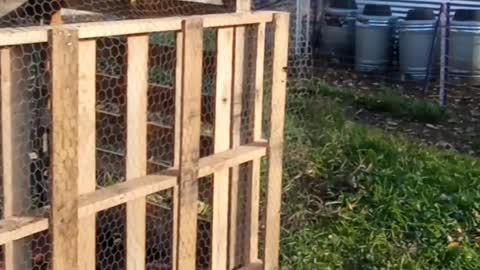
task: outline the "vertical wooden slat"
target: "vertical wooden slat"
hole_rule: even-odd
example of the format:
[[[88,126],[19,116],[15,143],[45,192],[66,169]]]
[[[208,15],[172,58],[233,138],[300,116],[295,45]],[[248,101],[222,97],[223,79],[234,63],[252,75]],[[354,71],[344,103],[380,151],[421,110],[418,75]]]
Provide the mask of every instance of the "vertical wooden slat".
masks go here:
[[[126,175],[127,181],[146,175],[147,171],[147,102],[148,80],[148,51],[149,39],[148,35],[128,36],[127,100],[127,142]],[[138,270],[145,269],[146,208],[146,198],[141,198],[127,203],[127,270]]]
[[[234,28],[220,28],[217,33],[217,61],[215,107],[214,147],[214,152],[217,153],[223,151],[228,150],[230,146],[230,124],[231,104],[233,69],[233,56]],[[213,183],[213,208],[212,231],[212,269],[226,269],[227,265],[228,218],[229,169],[225,169],[214,174]]]
[[[192,270],[196,268],[196,235],[197,231],[198,173],[199,147],[200,143],[201,99],[203,44],[203,21],[198,18],[182,21],[183,43],[183,48],[182,97],[181,142],[179,172],[179,197],[178,228],[177,269],[188,270]]]
[[[235,27],[234,69],[233,88],[232,98],[231,141],[231,147],[234,148],[240,146],[242,102],[242,95],[244,87],[245,41],[245,27]],[[229,269],[235,268],[239,263],[237,256],[239,246],[238,245],[238,215],[239,183],[239,176],[240,172],[239,165],[231,168],[230,190],[229,219],[229,241],[228,254],[229,258],[228,265]]]
[[[259,215],[260,193],[260,183],[261,159],[254,159],[251,164],[250,178],[248,182],[246,204],[247,202],[247,213],[246,217],[248,226],[248,231],[246,234],[246,238],[244,249],[248,257],[246,263],[250,263],[256,261],[258,257]],[[265,44],[265,23],[258,24],[257,33],[257,47],[256,56],[255,79],[255,93],[253,117],[253,140],[256,141],[262,139],[262,129],[263,97],[264,70]]]
[[[78,136],[79,140],[78,145],[78,158],[79,176],[78,189],[79,195],[95,191],[96,187],[95,163],[95,147],[96,143],[95,139],[96,133],[95,110],[96,88],[95,84],[96,62],[96,40],[87,40],[79,42],[79,78],[78,85],[79,105],[78,109],[79,119]],[[79,269],[95,269],[96,246],[95,244],[96,238],[95,231],[96,221],[95,214],[79,219],[79,235],[78,243],[81,254],[78,258]]]
[[[30,185],[28,151],[27,147],[29,138],[29,134],[21,131],[21,125],[27,125],[30,119],[30,115],[28,105],[23,99],[25,94],[25,83],[28,75],[22,73],[22,60],[13,58],[14,48],[2,48],[0,52],[1,87],[2,145],[3,171],[3,186],[4,204],[3,209],[5,218],[15,215],[26,215],[29,208],[30,195],[29,188]],[[29,241],[21,239],[5,245],[5,269],[18,270],[31,268],[31,251],[29,248]]]
[[[175,114],[174,157],[174,167],[178,168],[180,163],[181,129],[182,128],[181,124],[182,118],[181,119],[182,86],[182,82],[183,78],[182,74],[183,60],[183,34],[180,32],[176,32],[176,51],[175,90]],[[172,243],[172,270],[176,270],[178,230],[177,231],[178,221],[178,212],[179,208],[178,201],[179,203],[178,197],[179,193],[178,190],[178,186],[173,187],[173,220],[172,224],[173,228]]]
[[[79,148],[78,131],[79,125],[78,104],[78,36],[76,31],[59,28],[50,29],[52,65],[52,112],[53,146],[52,165],[53,169],[52,186],[52,202],[51,225],[53,236],[53,270],[78,269],[78,216],[77,212],[78,206],[78,184],[79,180],[78,155]]]
[[[287,76],[289,15],[286,13],[276,13],[273,20],[275,31],[273,55],[272,80],[272,93],[270,121],[271,122],[268,152],[268,182],[266,224],[265,247],[265,257],[264,259],[265,269],[279,269],[279,249],[280,227],[281,194],[282,186],[282,168],[283,146],[283,137]]]

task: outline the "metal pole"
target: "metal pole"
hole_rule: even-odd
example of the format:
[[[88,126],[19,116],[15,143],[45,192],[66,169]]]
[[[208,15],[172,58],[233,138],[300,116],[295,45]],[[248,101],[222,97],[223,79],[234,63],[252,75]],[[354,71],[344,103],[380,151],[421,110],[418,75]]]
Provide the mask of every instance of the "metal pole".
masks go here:
[[[440,15],[441,35],[441,46],[440,77],[439,100],[440,105],[445,106],[447,103],[447,87],[446,82],[448,78],[448,43],[449,11],[449,5],[446,0],[442,5],[442,11]]]

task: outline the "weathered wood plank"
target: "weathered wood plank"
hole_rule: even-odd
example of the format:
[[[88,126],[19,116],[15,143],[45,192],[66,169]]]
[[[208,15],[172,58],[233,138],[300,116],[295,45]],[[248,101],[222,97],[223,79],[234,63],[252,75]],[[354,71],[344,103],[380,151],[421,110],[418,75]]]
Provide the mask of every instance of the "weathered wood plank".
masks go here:
[[[52,63],[52,112],[53,118],[52,127],[53,131],[52,176],[52,210],[51,219],[53,239],[53,270],[60,270],[69,269],[73,270],[78,269],[78,217],[77,213],[78,205],[78,186],[79,178],[78,157],[79,145],[78,132],[79,124],[78,105],[78,36],[76,31],[59,28],[55,28],[50,31],[50,36]]]
[[[126,177],[127,181],[132,181],[139,177],[145,176],[147,172],[147,104],[148,82],[148,45],[149,39],[148,35],[128,36],[128,50],[127,91],[127,136]],[[146,226],[146,198],[139,198],[127,203],[127,270],[141,270],[145,268]]]
[[[174,167],[178,168],[180,163],[181,136],[182,124],[182,88],[183,90],[182,82],[183,78],[182,74],[183,70],[183,36],[182,32],[176,32],[176,58],[175,81],[175,127],[174,131],[175,135],[174,144]],[[173,222],[172,249],[172,261],[175,262],[177,261],[177,256],[178,230],[176,229],[178,225],[179,202],[178,198],[179,194],[179,189],[176,185],[173,190],[173,196],[174,200],[173,205]],[[177,264],[173,262],[172,270],[176,270]]]
[[[245,54],[245,35],[246,31],[245,27],[241,26],[235,28],[234,66],[233,91],[232,97],[231,142],[231,147],[234,148],[240,146],[242,109],[242,96],[244,88],[244,76]],[[230,211],[229,218],[229,245],[228,249],[229,253],[228,269],[232,269],[241,263],[236,259],[237,251],[239,247],[237,231],[238,221],[238,216],[239,180],[240,170],[238,165],[231,168],[230,191],[230,202],[229,207]]]
[[[223,28],[217,30],[217,61],[215,105],[214,142],[214,152],[217,153],[229,149],[230,145],[230,126],[231,104],[233,69],[234,28]],[[228,220],[229,167],[221,171],[217,171],[213,176],[213,206],[212,229],[212,254],[211,265],[212,269],[226,269],[227,266]]]
[[[282,187],[282,169],[283,147],[283,138],[287,75],[289,24],[289,15],[285,13],[274,14],[274,22],[275,32],[273,56],[272,78],[272,93],[270,121],[271,122],[268,152],[268,180],[267,203],[265,246],[265,269],[279,269],[279,256],[280,222],[281,199]]]
[[[79,103],[78,110],[79,120],[78,135],[79,141],[77,147],[79,147],[78,152],[78,160],[79,174],[78,191],[80,195],[95,191],[96,187],[96,177],[95,173],[96,159],[96,142],[95,138],[96,134],[96,115],[95,111],[96,87],[95,83],[96,75],[96,40],[87,40],[79,42],[79,76],[78,87]],[[90,213],[92,214],[79,219],[79,237],[78,242],[82,255],[78,257],[78,261],[79,269],[95,269],[96,243],[95,225],[96,221],[95,213]]]
[[[44,231],[48,229],[48,218],[28,217],[22,217],[12,216],[5,219],[0,220],[0,245],[6,244],[16,240],[21,239],[25,237],[30,236],[36,233]]]
[[[3,189],[4,203],[3,210],[5,219],[15,215],[26,215],[30,207],[29,199],[31,195],[29,191],[30,185],[30,177],[28,171],[24,168],[29,168],[30,161],[27,155],[29,151],[27,142],[29,141],[29,133],[21,132],[22,126],[27,124],[31,116],[31,113],[26,103],[21,101],[28,98],[25,83],[28,76],[21,67],[23,67],[23,56],[14,57],[14,48],[4,48],[0,50],[1,90],[2,141],[3,179]],[[5,266],[9,269],[18,270],[31,267],[31,250],[25,249],[28,245],[28,240],[19,240],[5,245]]]
[[[260,187],[261,165],[261,159],[254,159],[251,164],[250,178],[248,184],[246,198],[247,207],[246,224],[248,224],[244,249],[248,257],[248,262],[252,262],[258,258],[259,217],[260,205]],[[262,23],[258,25],[257,32],[256,70],[255,73],[255,95],[253,117],[254,126],[253,127],[253,140],[257,141],[262,139],[263,89],[264,80],[265,42],[265,35],[266,25]]]
[[[172,175],[168,174],[163,175],[150,175],[137,178],[110,186],[96,191],[81,195],[79,199],[79,209],[78,214],[80,218],[82,218],[121,204],[129,202],[146,196],[150,194],[171,188],[176,185],[177,178],[172,172]]]
[[[196,241],[197,227],[198,171],[199,149],[200,139],[201,103],[202,70],[203,54],[203,24],[201,19],[190,19],[182,22],[183,44],[182,100],[181,143],[179,171],[179,200],[178,225],[177,269],[188,270],[192,270],[196,268]]]

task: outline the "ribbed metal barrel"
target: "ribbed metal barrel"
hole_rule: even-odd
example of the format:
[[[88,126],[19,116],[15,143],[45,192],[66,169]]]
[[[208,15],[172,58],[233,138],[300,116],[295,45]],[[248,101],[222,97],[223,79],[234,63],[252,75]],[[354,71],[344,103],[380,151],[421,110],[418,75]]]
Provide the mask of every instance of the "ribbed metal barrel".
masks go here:
[[[458,11],[451,23],[450,32],[449,70],[451,77],[463,79],[476,83],[480,83],[480,17],[477,11],[471,11],[476,14],[468,14],[470,11]],[[468,16],[461,16],[466,14]]]
[[[427,74],[430,57],[433,59],[437,59],[437,47],[432,48],[432,43],[435,36],[435,30],[436,20],[434,17],[432,10],[430,15],[427,13],[428,16],[407,16],[406,20],[402,21],[398,23],[399,44],[399,56],[400,70],[404,78],[415,80],[424,80]],[[434,53],[431,55],[433,49]],[[409,14],[415,14],[413,12]]]
[[[366,5],[363,14],[357,16],[355,35],[355,70],[361,72],[382,72],[387,71],[390,66],[392,58],[392,45],[394,26],[396,22],[396,18],[392,16],[389,6],[379,5]]]
[[[357,9],[352,9],[327,8],[325,11],[324,21],[321,28],[322,36],[321,49],[329,57],[345,59],[352,59],[354,50],[354,40],[355,22],[357,14]]]

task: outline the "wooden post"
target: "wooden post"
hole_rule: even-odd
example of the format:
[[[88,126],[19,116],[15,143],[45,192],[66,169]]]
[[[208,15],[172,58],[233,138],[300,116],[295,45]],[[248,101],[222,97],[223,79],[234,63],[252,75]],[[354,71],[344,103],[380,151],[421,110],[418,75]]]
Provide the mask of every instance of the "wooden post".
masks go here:
[[[79,174],[78,191],[80,195],[96,191],[96,176],[95,172],[96,160],[96,142],[95,138],[96,134],[96,115],[95,111],[96,93],[95,77],[96,73],[96,40],[79,41],[79,61],[79,74],[78,89],[79,100],[78,113],[79,117],[78,138],[78,160]],[[92,214],[79,220],[79,226],[78,243],[81,254],[78,258],[79,269],[96,269],[96,215]]]
[[[279,269],[280,215],[281,206],[282,178],[283,135],[284,125],[287,74],[288,52],[289,17],[288,13],[278,13],[274,15],[275,36],[274,41],[272,77],[272,93],[270,122],[271,122],[268,152],[268,184],[266,221],[265,252],[264,265],[265,269],[274,270]]]
[[[447,57],[446,56],[447,52],[446,48],[447,48],[447,12],[446,3],[444,2],[441,6],[440,19],[439,17],[440,25],[440,75],[439,84],[440,82],[439,89],[439,104],[443,106],[446,84],[445,80],[446,76],[446,61]]]
[[[128,36],[128,51],[127,92],[127,142],[126,175],[127,181],[146,175],[147,171],[147,104],[148,82],[148,51],[149,39],[148,35]],[[145,269],[146,225],[146,198],[141,198],[127,203],[127,270],[140,270]]]
[[[215,101],[214,153],[222,152],[229,149],[230,145],[230,123],[232,86],[233,68],[232,64],[233,60],[234,36],[234,28],[220,28],[217,33],[217,45],[218,49],[217,58],[217,71]],[[227,265],[228,218],[229,168],[215,173],[214,172],[213,183],[213,208],[212,231],[212,269],[226,269]]]
[[[248,226],[246,235],[246,239],[244,249],[248,257],[246,263],[250,263],[258,260],[258,247],[260,194],[261,159],[256,159],[252,161],[251,166],[250,178],[248,183],[247,194],[247,215],[246,217]],[[255,73],[255,94],[253,118],[254,118],[253,137],[254,142],[262,139],[262,129],[263,97],[265,44],[265,33],[266,27],[265,23],[258,24],[257,35],[256,70]]]
[[[175,81],[175,128],[174,133],[175,137],[174,142],[174,167],[178,169],[180,162],[180,155],[182,120],[181,114],[182,110],[182,82],[183,78],[182,74],[183,70],[183,36],[182,32],[176,32],[176,58]],[[178,220],[179,202],[178,197],[179,195],[178,186],[175,186],[172,191],[173,203],[173,220],[172,224],[173,228],[172,243],[172,270],[176,270],[178,230],[177,231],[178,224]]]
[[[235,27],[235,38],[234,61],[234,74],[233,83],[231,125],[231,148],[240,147],[241,139],[242,96],[244,88],[245,43],[245,26]],[[229,239],[228,254],[229,258],[228,265],[228,270],[237,267],[240,263],[237,259],[237,253],[239,248],[238,237],[238,217],[239,183],[240,169],[238,165],[231,168],[230,188],[229,221]]]
[[[182,79],[181,142],[179,172],[179,198],[177,244],[177,269],[186,270],[192,270],[196,268],[196,244],[197,222],[198,184],[198,169],[200,138],[201,110],[201,96],[202,74],[203,50],[203,23],[202,19],[196,18],[182,21],[183,42],[182,59],[183,65]]]
[[[78,208],[79,157],[78,151],[82,149],[79,144],[78,132],[79,124],[78,108],[79,104],[78,97],[78,36],[76,31],[59,28],[55,28],[49,31],[50,36],[52,63],[52,112],[53,118],[52,127],[53,131],[52,178],[52,201],[51,226],[53,237],[53,270],[78,269]]]
[[[27,215],[30,208],[30,177],[29,173],[30,163],[28,156],[29,148],[28,150],[29,133],[23,131],[31,117],[31,113],[27,103],[23,99],[28,98],[26,88],[27,74],[22,74],[22,70],[24,70],[23,55],[20,53],[18,58],[14,57],[14,49],[8,48],[1,48],[0,53],[1,86],[2,146],[3,174],[3,189],[4,203],[3,210],[5,218],[17,215]],[[5,265],[6,269],[19,270],[31,268],[31,250],[29,247],[30,241],[27,239],[22,239],[13,242],[5,244]]]

